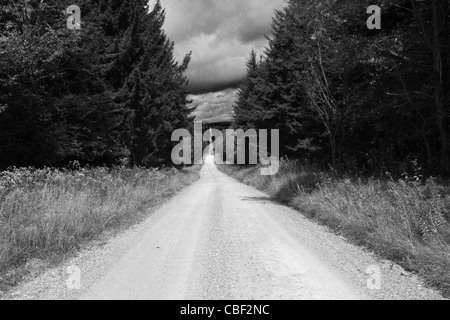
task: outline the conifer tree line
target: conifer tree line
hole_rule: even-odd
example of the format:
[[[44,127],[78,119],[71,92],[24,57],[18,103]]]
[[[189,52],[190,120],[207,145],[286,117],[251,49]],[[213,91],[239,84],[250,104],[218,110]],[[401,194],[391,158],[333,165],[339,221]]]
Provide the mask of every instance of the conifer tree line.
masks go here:
[[[420,167],[430,174],[448,174],[450,170],[449,43],[449,0],[443,0],[369,0],[290,0],[284,9],[275,12],[268,45],[261,55],[252,51],[247,62],[247,75],[240,85],[235,106],[235,127],[280,129],[282,154],[290,157],[346,170],[384,174],[388,172],[409,172]],[[369,30],[366,23],[368,18],[367,7],[375,4],[381,7],[382,30]]]
[[[187,106],[187,80],[184,75],[190,60],[190,53],[179,63],[174,58],[174,45],[163,31],[165,12],[158,0],[154,8],[148,8],[148,0],[51,0],[0,0],[0,170],[12,166],[60,166],[74,160],[91,165],[112,165],[126,162],[138,166],[157,166],[169,163],[172,147],[171,134],[175,129],[188,127],[192,121],[189,117],[192,111]],[[67,21],[66,8],[74,3],[82,9],[82,30],[69,30],[66,26]]]

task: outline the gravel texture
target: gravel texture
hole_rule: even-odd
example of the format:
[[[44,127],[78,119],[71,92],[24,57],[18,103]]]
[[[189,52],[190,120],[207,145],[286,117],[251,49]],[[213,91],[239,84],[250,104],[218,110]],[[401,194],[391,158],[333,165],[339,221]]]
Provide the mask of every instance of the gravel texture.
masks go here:
[[[428,300],[443,299],[439,293],[425,287],[420,279],[392,263],[378,258],[373,254],[349,243],[325,228],[310,221],[296,211],[273,202],[263,193],[240,183],[220,172],[209,161],[202,169],[200,181],[188,188],[154,213],[144,222],[108,240],[99,241],[82,250],[76,257],[25,282],[0,298],[7,299],[218,299],[270,299],[300,300],[311,299],[393,299],[397,300],[420,299]],[[74,276],[67,272],[80,271],[81,287],[73,286]]]

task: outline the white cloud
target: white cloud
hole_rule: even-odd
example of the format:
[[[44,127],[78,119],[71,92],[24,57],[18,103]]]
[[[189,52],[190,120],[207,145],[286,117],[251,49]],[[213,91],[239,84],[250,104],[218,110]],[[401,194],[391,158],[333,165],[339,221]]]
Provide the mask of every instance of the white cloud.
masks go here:
[[[203,94],[199,95],[191,95],[189,99],[193,100],[192,106],[198,106],[193,115],[195,115],[197,120],[207,122],[214,122],[226,120],[231,120],[233,113],[233,105],[235,102],[237,97],[237,93],[235,89],[229,89],[219,92]]]

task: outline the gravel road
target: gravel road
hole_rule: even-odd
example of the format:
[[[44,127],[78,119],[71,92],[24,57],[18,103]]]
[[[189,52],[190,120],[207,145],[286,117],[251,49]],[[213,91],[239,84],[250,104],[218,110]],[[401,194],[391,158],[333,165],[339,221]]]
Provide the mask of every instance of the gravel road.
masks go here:
[[[1,297],[5,299],[228,299],[279,299],[294,300],[317,299],[443,299],[439,293],[424,287],[420,279],[407,273],[391,262],[385,261],[331,233],[325,228],[306,219],[298,212],[272,202],[266,195],[233,179],[218,171],[209,158],[201,172],[201,179],[151,215],[145,222],[106,241],[94,244],[80,252],[78,256],[26,282],[15,290]],[[73,284],[73,270],[80,270],[80,287],[66,284]]]

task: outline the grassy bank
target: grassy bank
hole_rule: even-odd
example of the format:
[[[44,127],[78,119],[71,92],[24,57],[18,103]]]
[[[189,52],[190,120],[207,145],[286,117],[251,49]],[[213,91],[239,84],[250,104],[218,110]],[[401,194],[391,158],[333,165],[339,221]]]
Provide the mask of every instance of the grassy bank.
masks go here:
[[[111,170],[103,168],[75,171],[17,169],[12,171],[0,173],[0,291],[14,285],[25,275],[46,264],[59,260],[80,247],[84,243],[98,238],[107,231],[116,231],[140,221],[148,215],[150,209],[161,203],[186,186],[198,179],[198,167],[180,170],[118,169]]]
[[[391,179],[384,181],[373,179],[364,180],[347,177],[338,177],[334,174],[321,172],[312,168],[306,168],[294,162],[283,162],[279,173],[273,177],[260,175],[259,167],[220,166],[221,170],[242,182],[264,191],[276,200],[292,206],[308,217],[325,225],[355,243],[366,247],[383,257],[392,260],[401,265],[407,270],[417,273],[430,285],[441,289],[446,297],[450,297],[450,188],[439,185],[433,178],[423,183],[413,179],[395,181]]]

